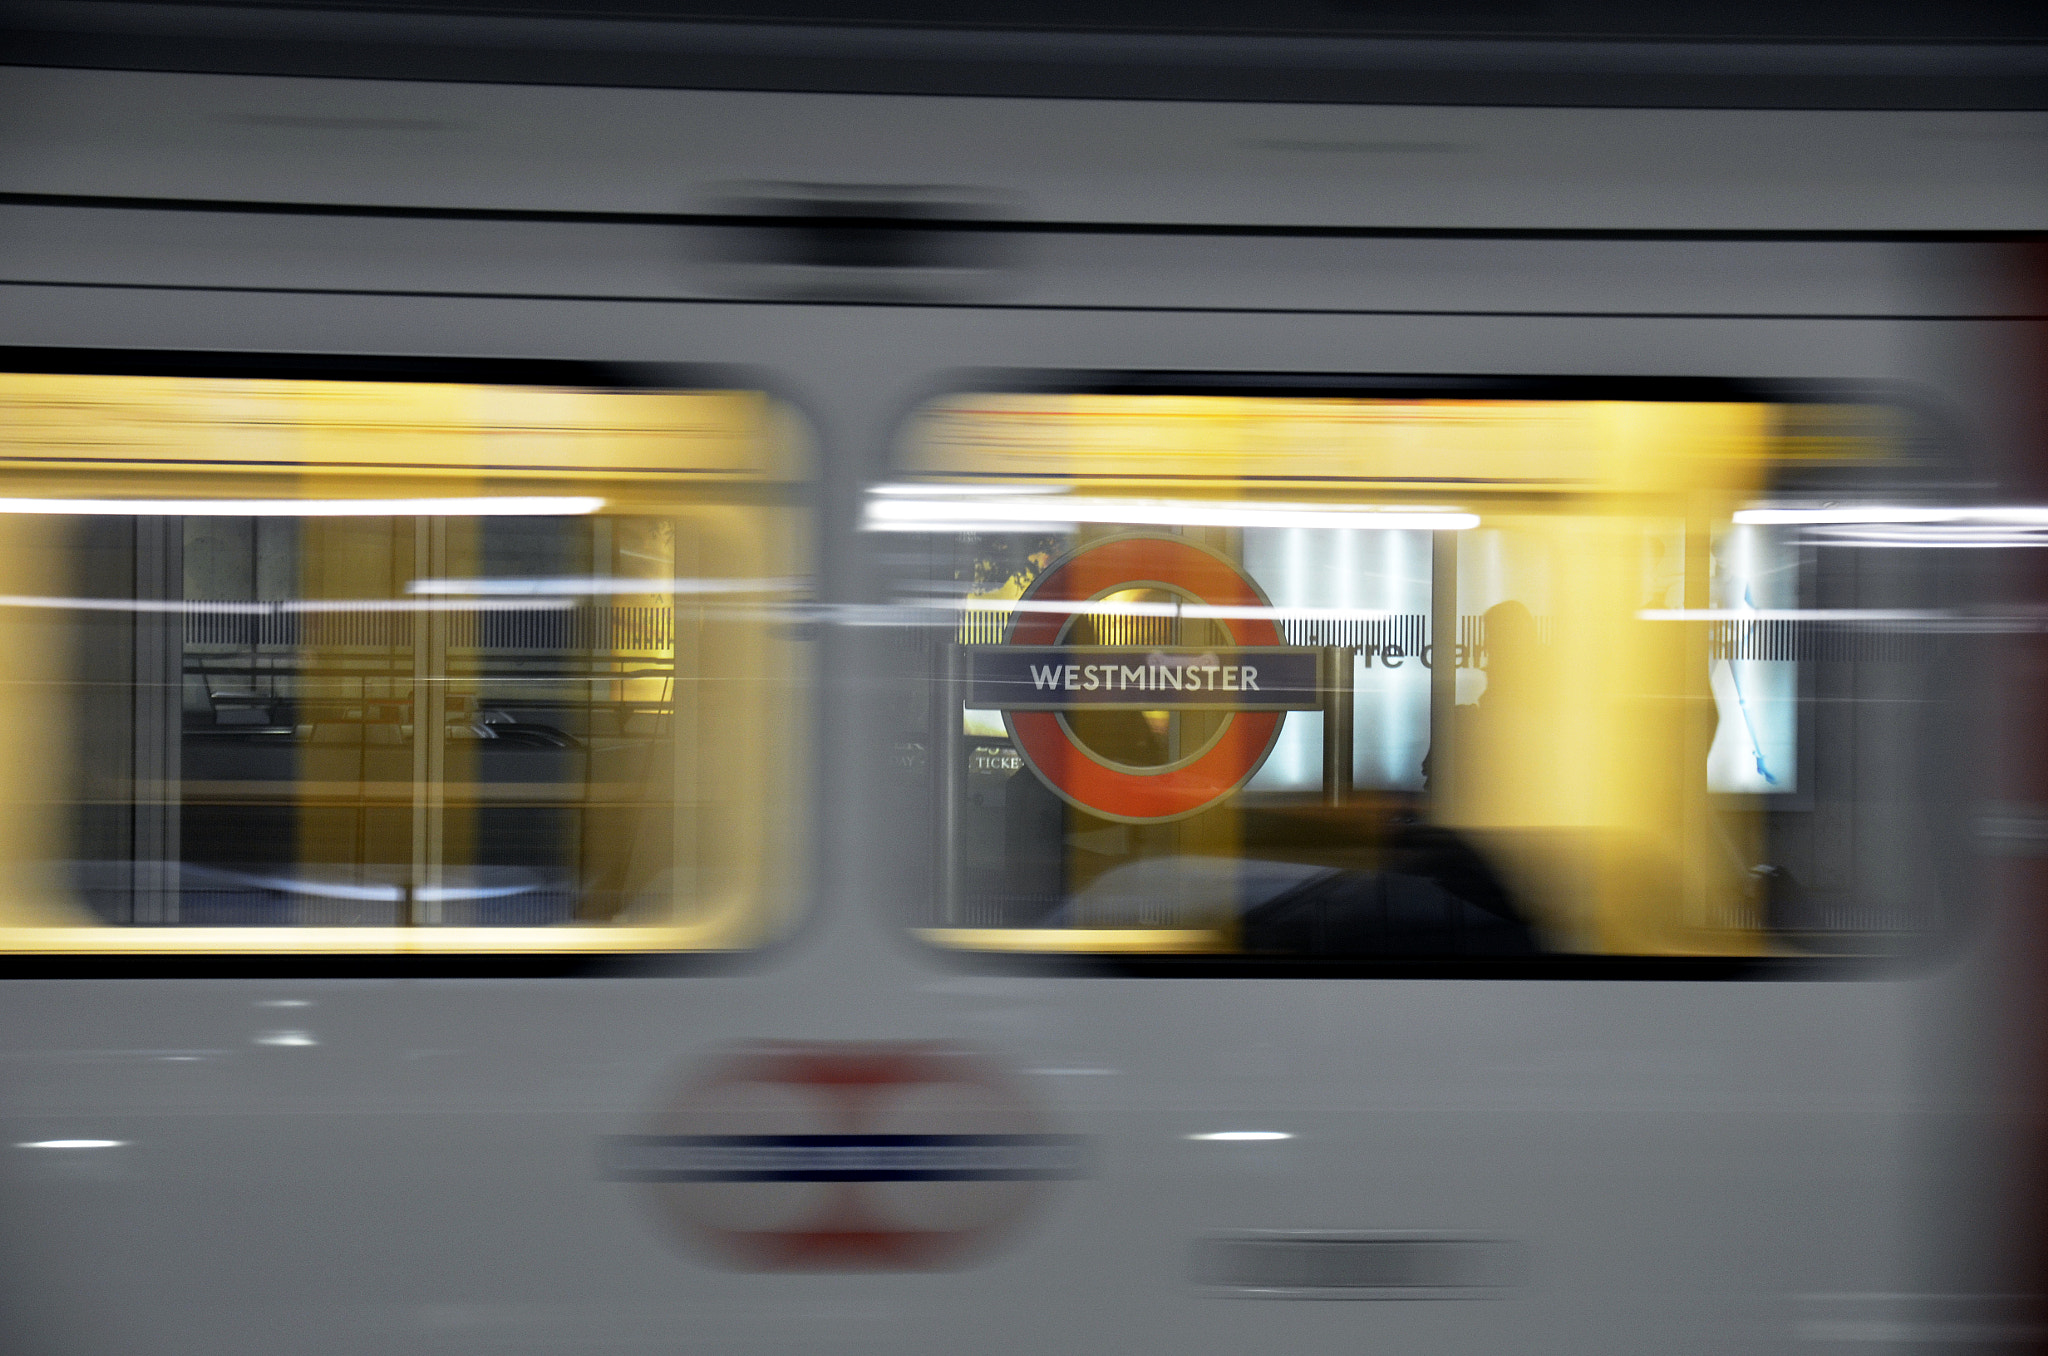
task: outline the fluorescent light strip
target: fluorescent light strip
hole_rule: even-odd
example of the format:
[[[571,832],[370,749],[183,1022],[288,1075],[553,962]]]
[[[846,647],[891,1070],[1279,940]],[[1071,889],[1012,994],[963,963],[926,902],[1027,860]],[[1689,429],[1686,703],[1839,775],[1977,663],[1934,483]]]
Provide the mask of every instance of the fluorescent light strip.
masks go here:
[[[486,578],[431,578],[408,581],[405,592],[414,595],[529,596],[583,596],[669,594],[680,596],[788,594],[805,593],[812,589],[812,581],[801,578],[627,578],[608,576],[576,576],[541,578],[496,577]]]
[[[1941,507],[1862,505],[1741,509],[1733,514],[1733,522],[1743,525],[1863,525],[1974,524],[1989,526],[2048,526],[2048,507]]]
[[[1293,1138],[1292,1133],[1272,1131],[1221,1131],[1215,1132],[1192,1134],[1186,1137],[1191,1140],[1213,1142],[1262,1142],[1287,1140]]]
[[[1637,618],[1648,621],[1805,621],[1884,622],[1933,621],[1954,618],[1956,613],[1944,610],[1884,609],[1710,609],[1651,609],[1638,611]]]
[[[1044,527],[1052,522],[1179,526],[1444,531],[1464,530],[1478,526],[1479,516],[1449,509],[1212,501],[1035,496],[963,502],[958,498],[875,496],[865,506],[863,528],[870,531],[1019,530],[1021,526]]]
[[[963,601],[890,604],[840,604],[793,601],[777,604],[724,604],[706,608],[715,617],[781,623],[797,620],[861,627],[926,626],[958,627],[962,611],[1005,618],[1015,612],[1107,616],[1177,616],[1190,619],[1295,621],[1312,623],[1380,620],[1401,614],[1383,610],[1270,607],[1230,607],[1190,604],[1178,609],[1172,604],[1081,602],[1053,602],[976,599]]]
[[[535,598],[531,599],[425,599],[298,600],[281,602],[272,605],[279,614],[302,613],[393,612],[544,611],[568,610],[575,605],[565,598]]]
[[[1079,531],[1081,525],[1079,521],[1034,518],[1002,519],[970,517],[926,520],[915,523],[880,523],[864,515],[860,530],[868,532],[918,532],[932,534],[987,534],[1010,533],[1048,536],[1071,535]]]
[[[267,602],[227,602],[0,595],[0,607],[162,614],[251,616],[376,612],[383,613],[556,611],[572,609],[574,602],[568,598],[498,599],[378,599],[302,600]]]
[[[495,497],[390,499],[210,499],[174,500],[34,498],[0,497],[0,513],[95,516],[396,517],[580,516],[599,512],[606,500],[584,496],[505,496]]]
[[[1070,488],[1062,484],[1022,484],[1000,483],[970,484],[936,483],[886,483],[873,486],[868,491],[871,495],[889,498],[919,498],[946,497],[971,500],[993,497],[1002,498],[1025,496],[1063,496],[1071,494]]]

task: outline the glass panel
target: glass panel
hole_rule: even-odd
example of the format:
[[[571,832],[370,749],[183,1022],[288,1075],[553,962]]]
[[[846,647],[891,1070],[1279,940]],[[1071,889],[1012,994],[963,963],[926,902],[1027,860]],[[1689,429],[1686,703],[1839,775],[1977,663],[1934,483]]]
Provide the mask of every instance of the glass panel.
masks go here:
[[[796,820],[791,764],[803,727],[797,645],[770,618],[803,590],[790,429],[777,408],[750,394],[173,378],[0,376],[0,397],[14,407],[0,500],[0,637],[14,746],[38,771],[18,786],[5,862],[18,881],[0,937],[13,950],[563,951],[726,948],[752,944],[780,930],[796,884],[784,843]],[[63,464],[88,439],[97,465]]]
[[[1941,574],[1928,552],[1817,552],[1797,529],[1755,521],[1761,503],[1831,502],[1924,473],[1886,411],[1734,402],[1326,399],[1231,396],[997,394],[937,401],[916,420],[902,474],[872,491],[864,516],[924,614],[931,728],[904,728],[905,767],[928,766],[939,880],[921,930],[939,944],[976,949],[1369,957],[1716,956],[1887,951],[1939,919],[1943,853],[1886,850],[1887,870],[1833,869],[1843,843],[1877,831],[1894,844],[1947,842],[1923,793],[1942,752],[1932,724]],[[1899,778],[1880,786],[1841,763],[1851,747],[1888,761]],[[1901,694],[1894,705],[1868,706],[1874,683]]]

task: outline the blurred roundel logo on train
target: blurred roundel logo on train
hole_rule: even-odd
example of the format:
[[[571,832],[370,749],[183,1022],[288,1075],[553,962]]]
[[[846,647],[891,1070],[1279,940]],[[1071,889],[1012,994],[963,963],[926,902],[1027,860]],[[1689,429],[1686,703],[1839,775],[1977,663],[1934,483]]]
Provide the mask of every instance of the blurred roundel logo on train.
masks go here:
[[[1324,686],[1317,649],[1284,645],[1265,594],[1251,577],[1225,556],[1180,537],[1135,533],[1092,542],[1049,564],[1019,598],[1002,644],[962,647],[967,673],[966,706],[1000,711],[1022,759],[1049,788],[1075,807],[1107,819],[1138,823],[1176,820],[1198,813],[1244,786],[1272,751],[1287,710],[1320,710]],[[1143,746],[1161,743],[1171,723],[1175,737],[1163,757]]]
[[[721,1053],[693,1072],[657,1116],[652,1133],[617,1137],[605,1144],[607,1178],[645,1184],[657,1217],[681,1242],[727,1266],[750,1271],[921,1271],[961,1267],[987,1256],[1027,1217],[1049,1182],[1081,1176],[1086,1144],[1080,1137],[1048,1133],[1019,1086],[990,1058],[949,1046],[920,1043],[755,1043]]]

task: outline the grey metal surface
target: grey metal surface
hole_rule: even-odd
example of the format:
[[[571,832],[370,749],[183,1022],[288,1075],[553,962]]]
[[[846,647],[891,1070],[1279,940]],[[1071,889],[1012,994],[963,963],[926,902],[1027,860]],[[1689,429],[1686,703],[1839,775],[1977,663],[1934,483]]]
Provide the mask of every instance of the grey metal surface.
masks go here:
[[[1271,1231],[1211,1237],[1197,1242],[1191,1253],[1190,1275],[1196,1284],[1222,1292],[1260,1297],[1318,1299],[1449,1299],[1496,1298],[1525,1280],[1528,1272],[1526,1250],[1514,1241],[1438,1234],[1350,1233],[1335,1231]]]
[[[0,103],[9,131],[0,148],[0,192],[655,213],[713,210],[740,183],[955,189],[1000,196],[1025,221],[1481,230],[1780,231],[2039,230],[2048,224],[2048,114],[2030,112],[1682,110],[1205,104],[496,86],[0,68]]]

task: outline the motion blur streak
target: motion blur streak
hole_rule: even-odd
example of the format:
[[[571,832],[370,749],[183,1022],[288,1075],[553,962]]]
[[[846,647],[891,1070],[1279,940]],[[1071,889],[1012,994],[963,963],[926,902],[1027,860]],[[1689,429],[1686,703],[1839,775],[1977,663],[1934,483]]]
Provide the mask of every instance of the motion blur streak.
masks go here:
[[[216,500],[12,498],[0,497],[0,513],[74,515],[303,517],[405,517],[422,515],[483,516],[551,516],[595,513],[604,506],[604,500],[586,497],[541,497],[330,500],[318,499],[222,499]]]
[[[122,1147],[125,1142],[119,1140],[78,1138],[80,1139],[56,1139],[20,1142],[14,1147],[29,1149],[54,1149],[65,1150]]]

